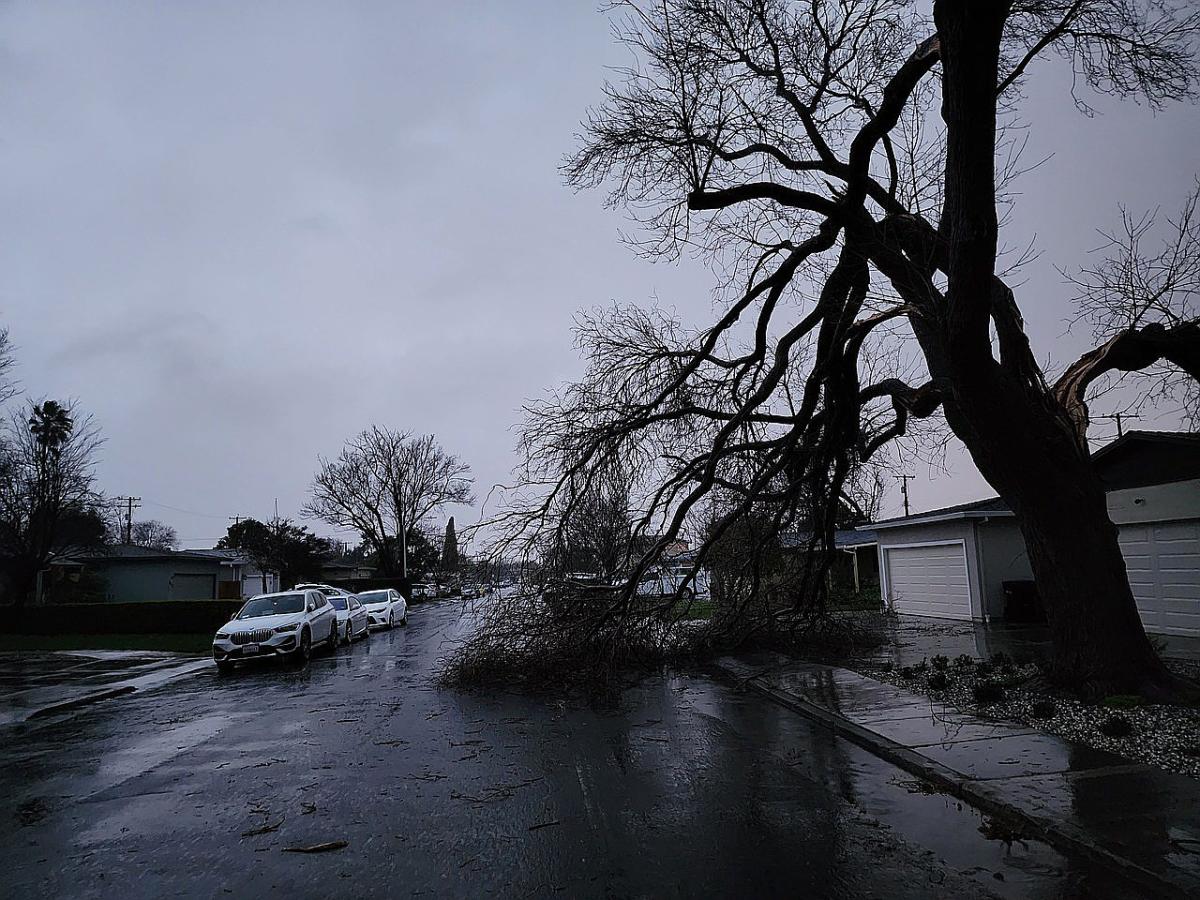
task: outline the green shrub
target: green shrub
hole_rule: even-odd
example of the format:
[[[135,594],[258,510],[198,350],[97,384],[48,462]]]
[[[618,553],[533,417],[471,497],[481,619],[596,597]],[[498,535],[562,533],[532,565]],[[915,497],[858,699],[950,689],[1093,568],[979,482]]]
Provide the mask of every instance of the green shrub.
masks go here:
[[[918,674],[915,668],[911,666],[905,666],[900,669],[899,673],[902,678],[906,680],[914,680]]]
[[[1004,688],[997,683],[984,681],[975,684],[972,691],[973,697],[976,703],[983,705],[1001,702],[1005,699],[1006,694]]]
[[[958,668],[963,669],[972,668],[975,664],[975,659],[968,654],[960,654],[955,660],[955,664]]]
[[[1098,728],[1101,733],[1109,737],[1117,738],[1126,737],[1132,734],[1134,729],[1132,723],[1126,718],[1118,714],[1113,714],[1108,717],[1099,724]]]
[[[935,671],[929,678],[927,683],[930,689],[938,691],[948,690],[952,683],[948,674],[943,671]]]
[[[1050,718],[1056,715],[1057,711],[1056,705],[1052,700],[1044,699],[1035,702],[1031,708],[1031,715],[1037,718]]]

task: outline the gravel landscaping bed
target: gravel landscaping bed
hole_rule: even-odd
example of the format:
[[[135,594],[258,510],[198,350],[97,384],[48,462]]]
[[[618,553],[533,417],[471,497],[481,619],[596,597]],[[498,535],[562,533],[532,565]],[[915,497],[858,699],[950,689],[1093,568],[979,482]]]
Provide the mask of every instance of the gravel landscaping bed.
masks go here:
[[[1086,703],[1048,688],[1036,664],[1016,664],[1001,654],[987,663],[964,656],[952,660],[941,657],[898,669],[887,664],[860,664],[856,668],[864,674],[906,689],[922,693],[965,712],[990,719],[1016,722],[1173,772],[1200,779],[1200,709],[1145,703],[1132,696],[1112,696],[1098,703]],[[1198,674],[1190,664],[1167,662],[1169,667],[1193,679]]]

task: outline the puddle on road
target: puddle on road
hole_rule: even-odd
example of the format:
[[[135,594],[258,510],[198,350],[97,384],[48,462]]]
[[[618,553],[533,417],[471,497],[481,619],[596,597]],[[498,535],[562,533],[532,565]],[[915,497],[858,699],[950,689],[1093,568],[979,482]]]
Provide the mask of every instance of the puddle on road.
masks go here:
[[[103,757],[95,774],[89,778],[89,786],[95,788],[88,794],[89,798],[118,786],[131,779],[142,775],[214,737],[237,720],[233,717],[223,714],[206,716],[168,730],[158,732]]]

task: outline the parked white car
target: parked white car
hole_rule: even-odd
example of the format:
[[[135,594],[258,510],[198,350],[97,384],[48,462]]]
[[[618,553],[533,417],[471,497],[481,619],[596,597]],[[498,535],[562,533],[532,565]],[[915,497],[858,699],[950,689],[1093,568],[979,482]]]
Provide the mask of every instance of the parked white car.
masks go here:
[[[358,595],[347,593],[337,593],[328,598],[336,613],[338,624],[338,632],[344,642],[350,645],[356,637],[369,637],[369,621],[368,612],[360,601]]]
[[[314,644],[323,643],[331,649],[337,646],[338,637],[336,612],[326,597],[318,590],[295,590],[256,596],[247,601],[233,618],[214,635],[213,656],[219,672],[230,672],[238,661],[261,657],[289,657],[305,663],[309,658]]]
[[[637,595],[643,597],[658,598],[676,594],[682,588],[683,599],[695,597],[708,598],[709,588],[707,572],[704,568],[684,587],[689,571],[686,567],[664,567],[646,575],[637,587]]]
[[[403,625],[407,624],[407,604],[402,594],[392,588],[370,591],[366,591],[358,595],[369,616],[369,622],[370,626],[392,628],[398,623]]]

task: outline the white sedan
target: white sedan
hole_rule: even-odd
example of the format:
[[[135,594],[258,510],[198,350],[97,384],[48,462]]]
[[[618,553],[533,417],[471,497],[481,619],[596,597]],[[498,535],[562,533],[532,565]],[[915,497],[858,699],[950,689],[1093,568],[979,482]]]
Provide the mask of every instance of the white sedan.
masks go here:
[[[370,626],[393,628],[397,622],[403,625],[407,623],[407,606],[404,597],[397,591],[393,589],[383,589],[364,592],[358,595],[369,616],[369,622]]]
[[[369,636],[369,621],[368,612],[364,607],[357,595],[345,593],[338,593],[329,597],[329,601],[337,613],[338,631],[345,643],[350,644],[356,637],[360,638]]]
[[[215,633],[212,648],[213,656],[219,672],[226,673],[232,670],[236,662],[255,657],[290,657],[301,662],[308,661],[314,643],[322,642],[331,649],[338,645],[337,618],[333,607],[321,592],[314,590],[295,590],[256,596],[247,601],[234,617]]]

